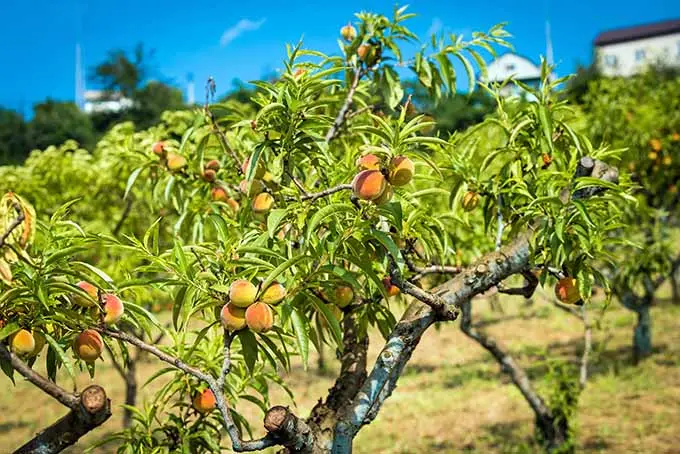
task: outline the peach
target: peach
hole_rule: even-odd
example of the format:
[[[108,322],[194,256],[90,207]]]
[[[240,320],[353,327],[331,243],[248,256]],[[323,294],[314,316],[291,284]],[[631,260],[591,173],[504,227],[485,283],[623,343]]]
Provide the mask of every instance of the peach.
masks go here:
[[[245,312],[245,320],[247,325],[251,330],[260,333],[268,332],[273,326],[273,310],[267,303],[257,302],[248,307]]]
[[[677,132],[672,134],[671,139],[673,141],[680,141],[680,134],[678,134]]]
[[[658,156],[658,154],[654,151],[650,151],[648,154],[648,158],[651,160],[656,160]]]
[[[581,296],[577,284],[577,280],[571,277],[567,277],[559,280],[555,286],[555,294],[559,301],[565,304],[577,304],[581,300]]]
[[[371,45],[369,44],[364,43],[359,46],[357,50],[357,54],[360,60],[366,62],[373,59],[373,57],[375,53],[375,51]]]
[[[351,304],[354,299],[354,293],[352,288],[348,286],[339,286],[334,290],[333,295],[333,303],[339,307],[343,308]]]
[[[356,164],[359,170],[380,170],[381,161],[379,157],[373,154],[367,154],[360,157],[356,160]]]
[[[11,341],[11,347],[13,352],[18,355],[27,355],[31,354],[35,350],[36,344],[35,339],[32,333],[25,329],[21,329],[12,336]]]
[[[413,177],[415,169],[415,166],[412,160],[405,156],[396,156],[391,159],[389,168],[390,172],[389,179],[390,183],[395,186],[403,186],[409,183]]]
[[[386,185],[386,181],[382,173],[377,170],[363,170],[356,175],[352,183],[352,188],[355,196],[364,200],[373,200],[379,198],[385,189]]]
[[[90,296],[91,300],[79,295],[74,296],[74,301],[79,305],[83,307],[91,307],[95,305],[98,300],[98,289],[92,284],[88,282],[84,281],[79,281],[76,285],[84,291]]]
[[[102,297],[104,304],[104,323],[109,324],[114,324],[119,321],[122,316],[124,312],[124,305],[122,301],[115,295],[111,294],[106,294]]]
[[[271,208],[274,202],[274,198],[268,193],[264,192],[257,195],[254,199],[252,203],[252,208],[253,212],[258,213],[267,213]]]
[[[167,156],[167,166],[169,170],[174,171],[178,171],[186,167],[187,163],[186,158],[181,155],[176,153],[170,152]]]
[[[298,68],[294,71],[293,76],[296,78],[301,76],[307,73],[307,70],[302,68]]]
[[[211,188],[211,198],[213,201],[226,203],[229,198],[229,197],[225,189],[219,186],[218,186]]]
[[[240,208],[240,207],[239,203],[235,200],[231,198],[228,198],[226,202],[229,207],[230,207],[232,211],[237,212]]]
[[[652,149],[653,150],[659,152],[657,151],[661,151],[662,147],[662,144],[660,140],[655,138],[649,141],[649,144]]]
[[[234,281],[230,286],[229,293],[229,298],[231,303],[238,307],[245,308],[251,305],[255,302],[257,294],[257,288],[249,281],[242,279]]]
[[[100,357],[104,346],[102,337],[97,331],[90,329],[86,329],[77,336],[74,342],[73,349],[77,357],[85,361],[91,362]]]
[[[552,158],[549,154],[545,153],[542,154],[543,168],[547,168],[551,163],[552,162]]]
[[[166,152],[165,149],[165,144],[161,141],[157,142],[155,142],[152,146],[152,152],[158,156],[160,157],[164,157]]]
[[[670,156],[665,156],[662,161],[664,165],[669,166],[672,164],[672,157]]]
[[[253,180],[250,187],[250,191],[248,193],[248,185],[247,180],[242,180],[239,185],[240,190],[242,193],[252,197],[263,192],[265,188],[263,183],[259,180]]]
[[[221,166],[219,161],[214,159],[205,164],[205,169],[208,169],[213,170],[216,172],[220,170]]]
[[[286,297],[287,293],[285,287],[281,284],[277,282],[273,282],[260,296],[258,300],[264,303],[271,305],[275,305],[279,303]]]
[[[400,290],[396,285],[392,284],[391,279],[390,277],[385,277],[382,281],[384,287],[388,296],[392,297],[398,295],[400,292]]]
[[[216,177],[216,171],[212,169],[205,169],[203,173],[203,177],[205,181],[211,182],[215,181]]]
[[[256,166],[254,178],[257,179],[261,179],[265,176],[266,169],[262,161],[258,160],[257,166]],[[247,173],[250,162],[250,158],[247,158],[242,164],[241,168],[243,175],[247,176]]]
[[[340,31],[340,33],[344,40],[349,42],[353,41],[356,37],[356,30],[349,22],[348,24],[342,27]]]
[[[388,183],[387,183],[385,188],[380,196],[374,200],[373,201],[375,204],[380,205],[387,203],[391,200],[394,194],[394,192],[392,187],[393,186]]]
[[[209,389],[205,389],[205,390],[195,395],[192,402],[194,409],[203,414],[211,411],[215,409],[216,405],[216,399],[213,392]]]
[[[242,329],[246,327],[245,314],[245,308],[239,307],[227,302],[223,307],[221,311],[221,321],[224,328],[230,331],[237,331]]]
[[[468,191],[463,195],[462,205],[463,209],[468,212],[472,211],[478,206],[479,202],[479,197],[477,193],[472,191]]]

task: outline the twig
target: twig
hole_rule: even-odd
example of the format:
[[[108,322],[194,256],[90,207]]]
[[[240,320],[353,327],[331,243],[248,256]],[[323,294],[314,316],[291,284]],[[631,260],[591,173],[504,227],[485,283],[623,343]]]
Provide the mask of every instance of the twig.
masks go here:
[[[7,239],[11,234],[25,219],[25,215],[19,204],[15,203],[13,206],[17,214],[17,218],[10,224],[5,232],[0,237],[0,247],[4,246]]]
[[[355,68],[352,82],[350,86],[344,103],[337,115],[331,127],[327,133],[325,139],[327,143],[329,143],[338,136],[341,128],[346,118],[346,116],[352,104],[354,95],[359,84],[360,80],[364,73],[362,69],[358,68]]]
[[[128,217],[131,211],[132,206],[133,202],[132,198],[127,198],[126,205],[120,219],[119,219],[112,232],[112,234],[114,237],[118,235],[125,221]]]
[[[231,365],[231,353],[230,349],[235,333],[231,333],[225,328],[223,331],[223,363],[220,375],[217,381],[217,386],[223,390],[226,377],[229,372]]]
[[[531,297],[535,291],[539,283],[538,279],[534,274],[527,270],[521,272],[522,276],[526,279],[526,283],[524,287],[518,288],[503,288],[499,283],[498,288],[498,292],[509,295],[521,295],[527,298]]]
[[[501,248],[502,242],[502,238],[505,225],[504,224],[502,212],[502,195],[499,194],[497,200],[497,233],[495,246],[497,251]]]
[[[291,180],[301,193],[302,193],[303,197],[307,196],[307,198],[310,194],[309,193],[304,187],[297,177],[294,176],[290,171],[286,169],[285,172],[286,174]]]
[[[242,163],[235,151],[231,147],[225,134],[220,128],[212,111],[210,110],[208,102],[209,98],[208,95],[209,87],[214,87],[214,80],[210,77],[206,86],[206,99],[204,109],[205,113],[209,120],[213,131],[217,136],[223,149],[232,159],[236,165],[237,171],[240,175],[243,175],[243,171],[241,165]]]
[[[348,112],[346,119],[348,120],[353,118],[367,111],[371,110],[376,106],[372,105],[368,105],[349,113]]]
[[[307,200],[311,200],[313,202],[320,198],[328,196],[341,191],[353,189],[351,184],[341,184],[316,193],[308,193],[298,198],[303,201]],[[287,197],[286,200],[289,201],[294,201],[299,199],[294,197],[293,197]]]

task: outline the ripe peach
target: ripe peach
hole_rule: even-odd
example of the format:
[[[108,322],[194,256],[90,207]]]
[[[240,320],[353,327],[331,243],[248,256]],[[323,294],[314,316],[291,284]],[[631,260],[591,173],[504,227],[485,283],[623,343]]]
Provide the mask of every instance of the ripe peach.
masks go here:
[[[224,202],[226,203],[229,198],[229,197],[226,191],[223,187],[219,186],[216,186],[211,189],[211,198],[213,201],[220,202]]]
[[[379,157],[373,154],[367,154],[357,158],[356,163],[357,167],[361,170],[380,170],[381,161]]]
[[[353,41],[356,37],[356,30],[349,22],[348,24],[342,27],[340,31],[340,33],[344,40],[345,40],[349,42]]]
[[[228,198],[226,202],[229,207],[230,207],[232,211],[237,212],[240,208],[240,207],[239,203],[235,200],[231,198]]]
[[[124,312],[124,304],[116,295],[110,294],[103,295],[104,309],[104,323],[109,324],[114,324],[119,321],[122,316]]]
[[[385,188],[380,196],[374,200],[373,201],[376,205],[380,205],[390,202],[394,194],[394,192],[392,187],[393,186],[388,183],[387,183]]]
[[[216,399],[213,392],[209,389],[205,389],[203,392],[197,393],[194,397],[192,402],[194,409],[201,413],[206,413],[211,411],[215,409],[216,405]]]
[[[216,172],[220,170],[221,166],[219,161],[214,159],[205,164],[205,169],[208,169],[213,170]]]
[[[240,279],[233,282],[232,283],[229,290],[229,298],[231,303],[238,307],[244,308],[250,306],[255,302],[257,294],[257,288],[249,281],[242,279]]]
[[[333,303],[339,307],[343,308],[351,304],[354,299],[354,293],[352,288],[348,286],[339,286],[334,290],[333,295]]]
[[[671,139],[673,141],[680,141],[680,134],[678,134],[677,132],[672,134]]]
[[[86,292],[92,299],[92,300],[86,298],[79,295],[74,296],[74,301],[79,305],[83,307],[91,307],[97,303],[98,299],[98,290],[95,286],[88,282],[84,281],[79,281],[76,285]]]
[[[266,170],[265,166],[261,160],[258,160],[257,166],[256,166],[254,178],[256,179],[260,179],[264,177]],[[247,175],[248,168],[250,163],[250,158],[247,158],[243,163],[241,169],[243,173],[243,175]]]
[[[253,331],[260,333],[266,332],[272,328],[273,324],[273,311],[269,305],[261,302],[257,302],[248,307],[245,312],[245,318],[247,326]]]
[[[545,153],[542,154],[543,168],[547,168],[551,163],[552,162],[552,158],[549,154]]]
[[[32,353],[35,349],[36,345],[35,339],[32,333],[24,329],[22,329],[12,335],[10,344],[13,352],[18,355],[28,355]]]
[[[398,295],[400,292],[400,290],[396,285],[392,284],[391,279],[390,277],[385,277],[382,281],[384,287],[388,296],[392,297]]]
[[[247,190],[248,186],[247,180],[242,180],[239,185],[240,191],[244,194],[249,195],[247,196],[252,197],[263,192],[265,188],[263,183],[259,180],[253,180],[251,184],[250,191]]]
[[[555,294],[559,301],[565,304],[577,304],[581,300],[581,296],[577,284],[577,280],[571,277],[567,277],[559,280],[555,286]]]
[[[359,46],[357,50],[357,56],[358,54],[360,60],[366,62],[373,59],[372,58],[374,55],[375,51],[371,45],[369,44],[364,43]]]
[[[77,336],[74,342],[73,349],[77,357],[86,361],[91,362],[99,358],[102,352],[104,344],[100,334],[96,331],[91,329],[86,329]]]
[[[221,320],[223,327],[231,331],[237,331],[241,329],[245,328],[246,324],[245,317],[245,308],[239,307],[233,304],[229,303],[224,305],[221,311]]]
[[[211,182],[215,181],[216,177],[216,174],[215,170],[209,169],[205,169],[203,175],[204,180]]]
[[[253,212],[258,213],[265,213],[269,212],[274,202],[274,198],[268,193],[264,192],[257,195],[254,199],[252,203],[252,208]]]
[[[286,297],[287,293],[285,287],[281,284],[277,282],[273,282],[260,296],[258,301],[271,305],[275,305],[279,303]]]
[[[657,151],[661,151],[662,147],[662,144],[660,140],[655,138],[649,141],[649,144],[652,149],[653,150],[659,152]]]
[[[356,175],[352,183],[352,187],[354,195],[364,200],[373,200],[379,198],[386,186],[386,181],[382,173],[377,170],[363,170]]]
[[[389,182],[395,186],[403,186],[409,183],[414,175],[415,167],[413,161],[405,156],[396,156],[391,159],[389,169],[390,171]]]
[[[167,156],[167,166],[169,170],[174,171],[178,171],[186,167],[187,163],[186,158],[181,155],[176,153],[170,152]]]
[[[158,156],[160,157],[164,157],[166,152],[165,150],[165,146],[163,142],[159,141],[160,142],[155,142],[152,146],[152,152]]]
[[[474,210],[478,206],[479,202],[479,197],[477,193],[472,191],[469,191],[464,194],[462,202],[462,206],[464,210],[469,212]]]

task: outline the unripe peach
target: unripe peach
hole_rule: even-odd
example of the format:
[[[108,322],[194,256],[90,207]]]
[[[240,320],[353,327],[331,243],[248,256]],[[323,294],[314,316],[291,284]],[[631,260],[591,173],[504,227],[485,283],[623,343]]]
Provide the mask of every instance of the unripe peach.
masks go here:
[[[380,196],[374,200],[372,201],[377,205],[381,205],[389,202],[392,198],[394,194],[393,188],[391,187],[393,186],[388,183],[387,183],[385,188]]]
[[[413,177],[415,169],[414,163],[407,156],[396,156],[391,159],[389,168],[390,172],[389,181],[395,186],[403,186],[409,183]]]
[[[235,200],[231,198],[228,198],[226,202],[229,207],[230,207],[232,211],[237,212],[240,208],[240,207],[239,203]]]
[[[111,294],[106,294],[103,296],[104,308],[104,323],[109,324],[114,324],[119,321],[122,316],[124,312],[124,305],[122,301],[115,295]]]
[[[221,311],[221,320],[223,327],[231,331],[237,331],[242,329],[246,327],[245,314],[245,308],[239,307],[233,304],[229,303],[224,305]]]
[[[669,166],[672,164],[672,157],[670,156],[665,156],[662,161],[664,165]]]
[[[265,188],[263,183],[259,180],[253,180],[250,187],[249,193],[247,189],[248,188],[248,184],[247,180],[242,180],[239,185],[240,191],[244,194],[249,195],[247,196],[252,197],[263,192]]]
[[[252,203],[252,208],[253,212],[258,213],[265,213],[269,212],[274,202],[274,198],[268,193],[264,192],[257,195],[254,199]]]
[[[381,161],[379,157],[373,154],[367,154],[360,157],[356,160],[356,164],[359,170],[380,170]]]
[[[345,40],[349,42],[353,41],[356,37],[356,30],[349,22],[348,24],[342,27],[340,31],[340,33],[344,40]]]
[[[81,281],[75,284],[88,294],[93,300],[90,300],[86,298],[79,295],[75,295],[74,300],[77,304],[83,307],[91,307],[95,305],[98,300],[98,291],[97,287],[88,282],[84,281]]]
[[[219,161],[214,159],[205,164],[205,169],[215,170],[214,171],[216,172],[220,170],[221,166]]]
[[[338,306],[334,305],[326,305],[326,306],[330,311],[333,315],[333,316],[336,320],[341,321],[343,316],[343,312],[342,311]],[[325,328],[329,327],[328,326],[328,323],[325,316],[320,316],[320,325]]]
[[[242,279],[240,279],[233,282],[232,283],[229,290],[229,296],[230,302],[236,306],[243,308],[250,306],[255,302],[257,294],[257,288],[249,281]]]
[[[259,179],[263,178],[264,175],[266,171],[266,169],[262,161],[258,160],[257,166],[256,166],[254,178]],[[243,175],[247,175],[248,168],[250,163],[250,158],[247,158],[243,163],[241,169],[243,173]]]
[[[159,141],[160,142],[155,142],[152,146],[152,152],[158,156],[161,157],[165,156],[165,146],[163,142]]]
[[[215,181],[216,177],[216,174],[215,170],[209,169],[205,169],[203,175],[204,180],[211,182]]]
[[[479,202],[479,197],[477,193],[472,191],[469,191],[464,194],[462,202],[462,206],[464,210],[469,212],[474,210],[478,206]]]
[[[651,139],[649,142],[650,147],[655,151],[661,151],[662,147],[662,144],[660,140],[655,138],[656,139]]]
[[[253,331],[260,333],[268,332],[272,328],[274,315],[272,309],[267,303],[257,302],[248,307],[245,312],[245,318],[247,326]]]
[[[262,178],[262,180],[265,182],[270,183],[274,182],[274,175],[270,172],[268,171],[267,170]]]
[[[397,295],[400,293],[400,289],[395,285],[391,282],[391,278],[389,277],[385,277],[382,281],[384,287],[388,296],[392,297]]]
[[[279,303],[286,297],[287,293],[285,287],[281,284],[277,282],[273,282],[260,296],[258,301],[271,305],[275,305]]]
[[[340,286],[335,289],[333,295],[333,303],[339,307],[343,308],[351,304],[354,299],[354,293],[351,287],[347,286]]]
[[[181,155],[176,153],[170,152],[167,156],[167,166],[169,170],[174,171],[178,171],[186,167],[187,163],[186,158]]]
[[[91,329],[86,329],[78,335],[74,342],[73,349],[77,357],[86,361],[91,362],[99,358],[102,352],[104,344],[100,334],[96,331]]]
[[[382,173],[376,170],[365,170],[358,173],[353,180],[352,187],[354,195],[364,200],[373,200],[379,198],[386,186],[386,181]]]
[[[658,154],[654,151],[650,151],[648,154],[648,158],[651,160],[656,160],[658,156]]]
[[[359,46],[357,50],[357,56],[358,54],[360,60],[366,62],[372,60],[372,57],[375,51],[374,51],[373,47],[369,44],[364,43]]]
[[[226,203],[229,198],[229,197],[225,189],[219,186],[216,186],[211,189],[211,198],[213,201]]]
[[[581,300],[581,296],[577,284],[577,280],[571,277],[567,277],[559,280],[555,286],[555,294],[559,301],[565,304],[577,304]]]
[[[35,349],[36,344],[35,339],[32,333],[25,329],[21,329],[12,336],[11,343],[11,347],[13,352],[18,355],[28,355],[32,353]]]
[[[194,409],[201,413],[206,413],[212,411],[216,406],[216,400],[213,392],[209,389],[205,389],[204,391],[195,395],[192,402]]]

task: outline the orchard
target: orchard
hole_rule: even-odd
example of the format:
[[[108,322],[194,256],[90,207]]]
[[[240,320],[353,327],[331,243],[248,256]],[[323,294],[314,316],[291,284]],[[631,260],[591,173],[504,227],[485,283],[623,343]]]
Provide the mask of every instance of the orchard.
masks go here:
[[[475,71],[484,71],[484,61],[510,45],[508,32],[500,24],[467,40],[454,36],[417,37],[408,27],[413,14],[402,6],[388,16],[364,12],[338,29],[339,54],[326,55],[300,44],[287,47],[279,79],[255,82],[254,107],[234,102],[214,102],[216,80],[206,81],[205,104],[190,111],[166,112],[158,125],[139,131],[129,122],[114,126],[90,152],[69,141],[32,154],[23,166],[0,168],[0,362],[9,386],[24,379],[68,408],[68,414],[17,449],[18,453],[57,453],[92,431],[103,431],[113,411],[126,411],[125,428],[114,427],[96,446],[112,442],[121,453],[260,451],[273,447],[299,453],[351,453],[357,436],[370,423],[383,417],[383,405],[401,392],[397,385],[425,333],[459,324],[461,331],[491,354],[535,416],[535,446],[550,452],[573,452],[575,447],[573,420],[581,393],[587,393],[588,362],[593,304],[605,312],[612,297],[641,315],[633,335],[638,359],[652,354],[649,311],[655,292],[680,266],[673,240],[677,226],[680,110],[658,122],[660,99],[642,103],[631,87],[604,80],[592,93],[608,92],[631,117],[596,112],[610,108],[611,100],[593,95],[583,107],[572,106],[559,95],[566,79],[550,80],[551,67],[544,63],[538,90],[518,84],[535,101],[523,102],[501,98],[499,86],[474,85]],[[583,320],[587,337],[579,370],[562,366],[553,369],[554,387],[546,391],[501,343],[474,323],[473,309],[480,297],[491,294],[530,297],[541,287],[565,313]],[[496,112],[461,133],[439,134],[433,118],[420,110],[403,82],[410,76],[436,101],[455,94],[460,77],[495,100]],[[337,353],[338,366],[333,385],[306,414],[269,396],[272,388],[290,389],[282,373],[301,363],[306,369],[312,351]],[[119,371],[127,386],[126,402],[115,402],[97,377],[108,362]],[[152,398],[137,404],[136,365],[141,356],[154,365]],[[263,417],[253,421],[238,411],[243,403],[257,405]],[[92,385],[73,389],[79,372],[88,371]],[[379,341],[377,356],[369,361],[369,333],[371,342]],[[406,59],[404,46],[420,49]],[[678,94],[678,80],[665,82]]]

